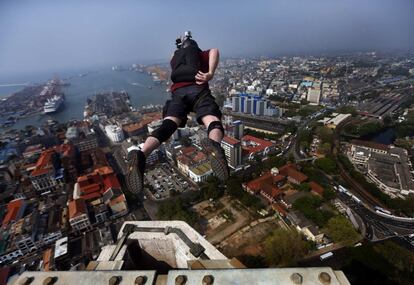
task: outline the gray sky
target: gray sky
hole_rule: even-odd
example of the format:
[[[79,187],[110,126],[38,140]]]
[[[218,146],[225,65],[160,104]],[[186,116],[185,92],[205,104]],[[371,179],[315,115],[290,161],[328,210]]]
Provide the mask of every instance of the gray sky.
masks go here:
[[[150,0],[89,1],[83,0],[0,0],[0,75],[24,73],[36,71],[55,70],[125,62],[167,59],[173,50],[175,38],[185,30],[190,29],[202,48],[219,47],[223,56],[256,55],[266,55],[303,52],[322,52],[393,48],[414,48],[413,28],[414,24],[414,0],[262,0],[248,1],[234,0],[204,1],[176,0],[172,1]]]

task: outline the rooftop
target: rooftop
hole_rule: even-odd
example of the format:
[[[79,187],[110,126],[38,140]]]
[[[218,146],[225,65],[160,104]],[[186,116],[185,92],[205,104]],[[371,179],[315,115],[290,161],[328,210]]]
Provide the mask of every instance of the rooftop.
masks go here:
[[[190,171],[197,175],[202,175],[210,171],[211,171],[211,167],[209,162],[207,161],[195,167],[190,168]]]
[[[225,135],[223,138],[223,142],[228,144],[231,145],[235,145],[240,143],[240,141],[232,137],[228,136]]]
[[[307,180],[308,178],[306,175],[301,172],[297,170],[297,166],[294,164],[286,164],[279,169],[279,173],[283,175],[287,176],[294,179],[300,183],[301,183]]]
[[[87,212],[86,205],[85,201],[81,198],[79,199],[73,200],[69,202],[69,207],[68,205],[69,211],[69,218],[71,219],[83,214],[86,214]]]
[[[244,135],[242,139],[242,146],[243,150],[250,154],[259,152],[263,151],[267,148],[273,146],[273,143],[269,141],[264,140],[250,135]]]
[[[389,150],[389,146],[387,145],[377,143],[369,141],[359,140],[354,139],[356,140],[351,140],[351,144],[368,147],[368,148],[372,148],[382,150],[387,151]]]
[[[7,206],[7,213],[4,218],[2,222],[2,226],[5,227],[12,221],[15,221],[17,217],[20,210],[24,203],[24,200],[22,199],[16,199],[11,201],[10,201]]]

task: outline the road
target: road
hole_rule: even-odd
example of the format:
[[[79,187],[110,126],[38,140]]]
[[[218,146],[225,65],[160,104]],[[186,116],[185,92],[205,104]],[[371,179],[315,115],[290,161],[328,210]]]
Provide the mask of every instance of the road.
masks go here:
[[[366,205],[362,203],[358,203],[347,195],[343,193],[338,193],[338,198],[352,210],[354,214],[358,215],[364,223],[366,228],[366,233],[365,237],[371,241],[376,241],[395,237],[397,236],[403,238],[408,235],[414,233],[414,222],[405,222],[394,220],[390,218],[382,217],[372,210]]]
[[[373,241],[391,238],[395,238],[400,239],[403,243],[407,235],[414,233],[414,222],[406,221],[398,221],[391,218],[387,218],[379,215],[373,210],[375,206],[379,206],[385,208],[383,204],[374,197],[353,179],[338,161],[338,163],[340,176],[352,187],[349,190],[352,194],[361,199],[364,203],[358,203],[345,194],[341,193],[338,194],[338,198],[352,210],[354,214],[358,216],[362,221],[366,229],[366,239]],[[292,153],[296,161],[302,161],[307,158],[299,152],[299,143],[294,135],[290,147],[287,153]],[[334,144],[335,153],[340,152],[340,146],[339,135],[340,131],[344,125],[339,125],[335,131]],[[306,129],[312,121],[312,119],[308,119],[299,127],[298,131]],[[331,182],[332,185],[337,185],[337,181],[334,181],[331,176],[324,174],[327,180]],[[407,243],[411,246],[414,247],[411,243]]]

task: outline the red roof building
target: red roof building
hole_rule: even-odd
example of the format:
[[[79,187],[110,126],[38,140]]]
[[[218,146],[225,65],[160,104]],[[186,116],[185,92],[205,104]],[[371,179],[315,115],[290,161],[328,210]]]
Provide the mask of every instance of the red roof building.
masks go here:
[[[38,159],[34,170],[32,171],[31,176],[33,177],[48,173],[53,170],[53,158],[56,153],[57,152],[53,149],[48,149],[44,151],[43,151]]]
[[[245,135],[242,139],[242,149],[243,155],[248,156],[249,159],[253,159],[255,155],[265,155],[275,146],[272,142],[265,140],[249,135]]]
[[[73,181],[77,175],[76,166],[76,154],[74,146],[70,144],[63,144],[44,150],[37,161],[34,169],[31,173],[31,177],[32,184],[36,191],[43,195],[49,193],[64,181],[64,170],[68,177]]]
[[[277,197],[281,194],[282,194],[282,190],[281,190],[277,187],[271,184],[267,184],[263,185],[262,189],[260,192],[261,195],[271,204],[275,202]]]
[[[82,215],[87,214],[87,209],[85,201],[81,198],[79,199],[73,200],[69,202],[69,207],[68,205],[69,211],[69,219],[73,219]]]
[[[324,190],[324,188],[317,183],[313,181],[309,182],[309,184],[311,188],[311,192],[320,196],[323,196]]]
[[[69,202],[68,208],[69,216],[69,222],[72,228],[76,231],[82,231],[82,230],[90,228],[91,224],[89,218],[87,208],[85,201],[81,198],[79,199],[73,200]]]
[[[2,222],[2,227],[6,227],[12,222],[19,220],[23,216],[25,207],[25,203],[24,199],[17,199],[10,201],[7,205],[7,212]]]
[[[287,177],[288,180],[292,183],[296,184],[300,184],[306,181],[308,178],[306,175],[299,171],[298,170],[296,165],[291,163],[289,164],[287,164],[278,169],[279,173]]]
[[[278,197],[282,194],[282,190],[279,188],[287,181],[296,184],[302,183],[308,179],[307,176],[297,170],[296,165],[292,164],[287,164],[280,168],[279,169],[275,168],[263,174],[259,177],[247,183],[243,184],[243,188],[248,192],[252,194],[260,194],[270,203],[274,203]]]
[[[272,206],[273,210],[279,214],[280,216],[285,217],[286,217],[287,213],[286,209],[280,204],[278,203],[273,203]]]
[[[203,163],[207,160],[207,158],[206,154],[200,151],[196,148],[192,146],[188,146],[190,147],[185,147],[181,149],[177,157],[178,167],[181,171],[187,175],[187,174],[189,167],[195,166],[199,165]]]
[[[267,184],[272,185],[280,182],[284,180],[286,178],[282,175],[274,175],[269,171],[257,178],[245,184],[245,189],[252,194],[256,194],[260,192],[262,190],[263,186]]]
[[[226,135],[224,136],[222,141],[223,141],[228,144],[231,145],[238,145],[236,144],[240,143],[240,141],[232,137]]]
[[[110,188],[117,189],[121,188],[120,184],[113,170],[109,166],[105,166],[94,170],[92,173],[78,177],[74,192],[74,199],[81,198],[87,201],[99,198]]]

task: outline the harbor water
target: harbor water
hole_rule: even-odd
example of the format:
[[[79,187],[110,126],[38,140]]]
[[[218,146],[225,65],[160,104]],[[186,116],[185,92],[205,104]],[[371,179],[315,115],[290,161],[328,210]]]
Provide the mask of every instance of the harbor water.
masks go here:
[[[64,76],[57,74],[62,79],[71,84],[62,88],[65,94],[65,103],[59,112],[47,115],[41,114],[30,117],[19,119],[12,128],[19,129],[23,128],[27,125],[38,126],[49,119],[65,122],[72,119],[83,119],[83,111],[88,97],[93,96],[96,92],[119,91],[123,90],[127,91],[130,97],[132,106],[136,108],[146,105],[153,104],[164,104],[170,95],[166,90],[169,87],[164,84],[154,84],[152,77],[147,74],[134,71],[113,71],[109,68],[82,73],[78,73]],[[5,87],[0,87],[0,91],[4,90]],[[24,87],[16,88],[14,92]],[[46,82],[44,81],[37,82],[31,81],[34,83]],[[54,77],[52,73],[49,78]]]

